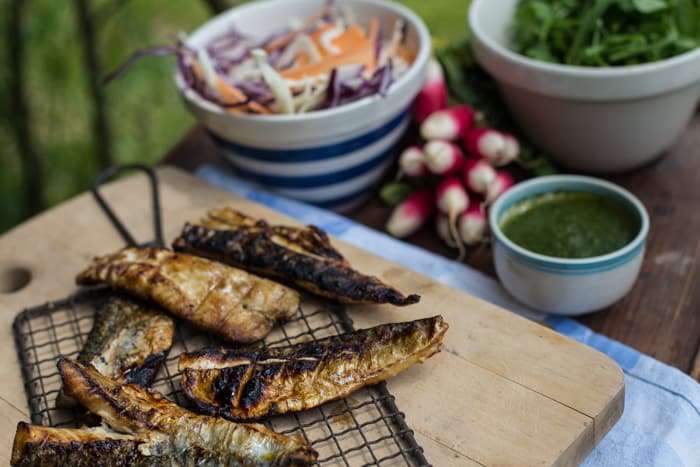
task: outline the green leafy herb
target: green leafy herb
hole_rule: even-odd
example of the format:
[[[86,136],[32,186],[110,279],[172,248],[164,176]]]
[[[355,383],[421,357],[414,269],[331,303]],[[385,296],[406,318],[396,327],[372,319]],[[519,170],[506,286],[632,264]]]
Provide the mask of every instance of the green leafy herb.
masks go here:
[[[411,194],[416,189],[412,184],[405,182],[390,182],[382,187],[380,191],[380,197],[388,206],[394,206],[398,204]]]
[[[700,46],[700,0],[519,0],[512,26],[514,50],[524,55],[543,61],[583,66],[624,66],[657,61],[683,53]]]

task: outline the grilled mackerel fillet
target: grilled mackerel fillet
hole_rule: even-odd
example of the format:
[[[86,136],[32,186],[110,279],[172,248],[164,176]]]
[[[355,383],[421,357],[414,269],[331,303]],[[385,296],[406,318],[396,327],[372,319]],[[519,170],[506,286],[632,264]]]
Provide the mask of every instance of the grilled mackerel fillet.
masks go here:
[[[314,226],[299,228],[283,226],[270,226],[265,221],[252,218],[230,208],[212,210],[197,224],[186,223],[180,236],[173,243],[174,249],[210,258],[266,276],[282,278],[314,294],[351,304],[364,303],[388,303],[400,306],[416,303],[421,298],[417,295],[405,296],[376,277],[364,275],[355,270],[331,244],[325,232]]]
[[[102,427],[77,429],[45,427],[19,422],[12,449],[11,465],[20,467],[51,466],[86,466],[99,465],[104,466],[163,467],[173,465],[174,457],[167,455],[151,455],[143,453],[169,451],[170,447],[167,443],[167,437],[156,433],[142,436],[123,435]]]
[[[219,418],[195,414],[166,399],[158,393],[135,385],[121,384],[103,375],[90,366],[64,358],[59,361],[58,366],[67,392],[92,412],[100,416],[109,427],[110,431],[98,430],[53,429],[19,424],[12,455],[13,465],[65,465],[50,456],[55,455],[75,465],[127,465],[132,464],[154,466],[168,465],[179,466],[306,466],[316,461],[317,453],[301,441],[275,433],[259,424],[238,424]]]
[[[185,393],[197,406],[213,415],[218,415],[234,420],[250,420],[273,414],[305,410],[348,395],[364,386],[376,383],[395,375],[415,363],[421,363],[439,351],[443,338],[448,326],[440,316],[410,322],[388,324],[282,348],[273,348],[257,353],[241,350],[205,350],[181,355],[178,366],[182,374],[182,386]]]
[[[156,303],[167,311],[199,328],[216,334],[229,342],[249,343],[265,338],[276,322],[289,319],[299,307],[300,299],[298,292],[276,283],[214,261],[162,248],[142,248],[128,247],[112,255],[96,258],[90,267],[78,275],[76,283],[84,285],[106,283],[117,289]]]
[[[150,386],[160,366],[165,359],[172,346],[175,327],[175,321],[164,313],[123,296],[115,296],[108,299],[96,312],[92,329],[83,348],[77,358],[79,362],[92,365],[103,374],[121,382],[138,384],[145,387]],[[57,398],[57,405],[61,407],[72,407],[76,403],[61,390]]]

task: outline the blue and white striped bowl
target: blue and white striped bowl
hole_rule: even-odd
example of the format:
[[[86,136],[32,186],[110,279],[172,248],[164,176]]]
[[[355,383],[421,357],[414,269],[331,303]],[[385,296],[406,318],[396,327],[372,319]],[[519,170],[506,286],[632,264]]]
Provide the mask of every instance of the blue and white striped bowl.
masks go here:
[[[382,0],[345,0],[361,24],[367,24],[371,17],[379,18],[381,30],[390,31],[396,18],[403,17],[407,26],[406,46],[416,52],[416,59],[405,75],[391,86],[386,97],[373,96],[335,108],[298,115],[247,115],[229,114],[184,87],[181,77],[176,73],[175,79],[189,109],[210,132],[238,173],[278,193],[340,212],[354,208],[368,197],[391,165],[398,145],[410,121],[409,107],[423,84],[425,70],[430,54],[430,37],[426,26],[418,16],[402,5]],[[320,8],[327,0],[261,0],[232,9],[210,20],[189,37],[189,43],[197,48],[234,25],[241,31],[262,38],[286,25],[290,16],[304,18]]]
[[[572,175],[556,175],[536,178],[517,185],[502,195],[490,208],[489,223],[493,236],[493,254],[495,269],[502,284],[513,296],[530,307],[553,314],[576,315],[605,308],[623,297],[633,286],[639,273],[644,255],[646,239],[649,231],[649,217],[642,203],[631,193],[616,185],[597,178]],[[606,255],[580,259],[569,259],[547,256],[532,252],[512,242],[500,229],[501,218],[508,209],[519,201],[541,194],[558,191],[585,192],[607,197],[618,201],[638,217],[640,228],[634,239],[622,248]]]

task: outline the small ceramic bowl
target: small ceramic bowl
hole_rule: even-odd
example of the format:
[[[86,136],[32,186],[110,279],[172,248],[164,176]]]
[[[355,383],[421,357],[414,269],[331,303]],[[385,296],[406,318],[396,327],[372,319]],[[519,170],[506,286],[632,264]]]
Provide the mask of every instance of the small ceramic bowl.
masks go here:
[[[634,195],[614,184],[595,178],[571,175],[555,175],[537,178],[518,184],[499,198],[490,209],[489,222],[494,241],[493,250],[495,269],[502,284],[514,297],[532,308],[553,314],[576,315],[605,308],[623,297],[632,287],[639,273],[644,254],[649,225],[648,215],[643,205]],[[518,201],[541,194],[559,191],[587,192],[613,199],[627,208],[638,217],[640,228],[634,239],[621,249],[605,255],[581,259],[569,259],[547,256],[532,252],[512,242],[501,230],[500,222],[505,212]]]
[[[175,80],[189,110],[212,135],[238,173],[280,194],[338,211],[350,210],[372,194],[372,189],[391,166],[396,148],[410,121],[410,105],[422,86],[431,48],[429,31],[423,21],[409,9],[399,4],[381,0],[342,0],[352,11],[359,24],[367,25],[371,17],[377,17],[382,31],[391,31],[397,18],[403,18],[406,24],[406,47],[415,53],[416,58],[406,73],[390,87],[386,96],[375,95],[335,108],[293,115],[263,115],[229,114],[184,86],[183,78],[176,71]],[[304,18],[319,10],[328,0],[259,0],[234,8],[215,17],[188,36],[188,44],[199,48],[233,26],[242,32],[261,39],[286,26],[291,17]]]
[[[567,168],[582,172],[609,173],[633,169],[649,162],[658,156],[676,140],[688,123],[696,107],[700,93],[700,48],[668,59],[640,65],[605,68],[585,67],[548,63],[523,56],[510,49],[510,26],[518,0],[474,0],[469,11],[469,24],[472,34],[474,50],[478,61],[495,79],[506,102],[520,126],[530,140]]]

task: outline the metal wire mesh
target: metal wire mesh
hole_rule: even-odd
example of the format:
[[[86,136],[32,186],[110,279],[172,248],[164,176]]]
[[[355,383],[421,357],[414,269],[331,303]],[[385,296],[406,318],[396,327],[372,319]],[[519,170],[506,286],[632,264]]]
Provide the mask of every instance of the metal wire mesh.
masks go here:
[[[312,410],[270,418],[264,423],[274,431],[291,436],[302,436],[319,454],[318,465],[331,466],[409,465],[414,466],[429,465],[406,422],[385,385],[381,384],[359,390],[346,399],[328,403]],[[54,426],[74,426],[84,421],[86,415],[79,411],[55,408],[55,400],[62,384],[55,364],[60,356],[76,357],[83,345],[92,326],[94,311],[108,297],[106,289],[88,289],[79,292],[69,298],[22,311],[14,320],[14,334],[33,423]],[[269,347],[287,345],[351,331],[354,326],[341,306],[310,297],[305,297],[300,312],[284,325],[276,328],[261,345]],[[180,354],[211,345],[220,345],[219,341],[180,322],[177,329],[172,350],[151,386],[184,407],[192,407],[181,390],[177,362]]]

